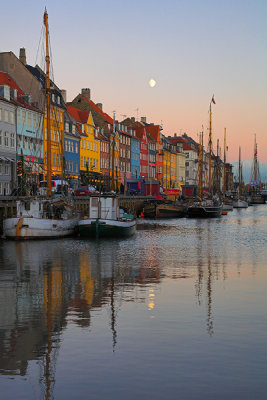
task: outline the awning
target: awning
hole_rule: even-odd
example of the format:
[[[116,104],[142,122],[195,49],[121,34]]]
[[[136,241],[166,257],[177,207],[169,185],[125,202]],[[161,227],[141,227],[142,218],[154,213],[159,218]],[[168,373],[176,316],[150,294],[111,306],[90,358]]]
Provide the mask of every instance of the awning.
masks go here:
[[[15,162],[15,160],[8,157],[5,157],[7,161],[14,162]]]
[[[15,162],[15,160],[8,157],[0,156],[0,160],[4,161]]]

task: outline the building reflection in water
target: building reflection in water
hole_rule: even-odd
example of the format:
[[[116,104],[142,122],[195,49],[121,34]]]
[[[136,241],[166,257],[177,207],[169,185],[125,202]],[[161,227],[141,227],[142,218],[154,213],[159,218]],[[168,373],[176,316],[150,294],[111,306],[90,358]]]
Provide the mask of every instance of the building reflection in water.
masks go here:
[[[1,249],[3,260],[0,271],[1,292],[0,315],[0,333],[1,337],[0,346],[0,374],[17,375],[26,375],[29,364],[32,360],[37,360],[40,367],[40,381],[43,392],[43,398],[52,399],[55,380],[56,360],[60,348],[62,332],[68,323],[73,323],[83,328],[88,328],[91,324],[90,314],[92,309],[108,307],[109,313],[109,325],[112,336],[112,348],[114,352],[118,338],[116,318],[122,301],[144,301],[144,287],[147,292],[147,284],[151,283],[155,284],[160,283],[160,269],[157,258],[152,248],[148,253],[147,261],[144,265],[141,257],[134,258],[124,253],[119,241],[93,243],[88,242],[83,247],[83,241],[75,242],[54,241],[52,242],[5,242]],[[149,308],[153,308],[153,293],[149,291]],[[136,291],[128,291],[134,287],[140,288]],[[73,248],[67,247],[71,243]]]

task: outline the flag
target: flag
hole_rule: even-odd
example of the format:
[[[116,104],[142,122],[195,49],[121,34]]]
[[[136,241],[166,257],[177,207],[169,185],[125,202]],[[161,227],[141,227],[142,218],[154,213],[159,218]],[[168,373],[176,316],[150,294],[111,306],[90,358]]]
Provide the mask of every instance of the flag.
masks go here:
[[[212,103],[215,104],[216,104],[214,98],[214,94],[212,98]]]

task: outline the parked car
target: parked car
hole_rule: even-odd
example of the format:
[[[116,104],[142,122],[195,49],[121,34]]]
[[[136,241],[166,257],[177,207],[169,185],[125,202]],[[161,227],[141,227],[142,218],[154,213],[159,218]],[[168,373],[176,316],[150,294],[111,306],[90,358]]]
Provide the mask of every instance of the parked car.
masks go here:
[[[85,186],[82,186],[78,187],[78,188],[75,192],[75,196],[87,196],[93,194],[97,194],[99,193],[93,186],[89,185]]]
[[[52,180],[51,183],[51,189],[53,194],[59,193],[63,192],[64,194],[71,193],[71,189],[68,182],[65,180],[58,179],[56,180]],[[48,191],[47,181],[40,181],[39,187],[37,193],[41,195],[46,195]],[[63,188],[62,186],[63,183]]]

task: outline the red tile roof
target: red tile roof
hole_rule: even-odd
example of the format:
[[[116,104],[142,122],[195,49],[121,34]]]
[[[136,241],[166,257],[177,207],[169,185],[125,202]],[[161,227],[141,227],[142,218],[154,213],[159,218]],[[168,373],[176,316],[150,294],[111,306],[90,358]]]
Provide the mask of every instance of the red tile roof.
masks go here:
[[[17,91],[17,100],[14,100],[16,99],[10,97],[10,101],[17,105],[19,105],[23,107],[28,108],[35,111],[40,111],[36,106],[32,105],[30,105],[26,102],[25,102],[21,96],[25,95],[25,94],[15,81],[8,73],[4,72],[0,72],[0,85],[6,85],[10,87],[12,89],[16,89]]]
[[[87,100],[89,99],[84,96],[81,97],[87,102],[87,103],[91,105],[91,106],[97,113],[101,115],[104,120],[110,124],[113,124],[113,119],[107,114],[102,111],[92,100]]]

